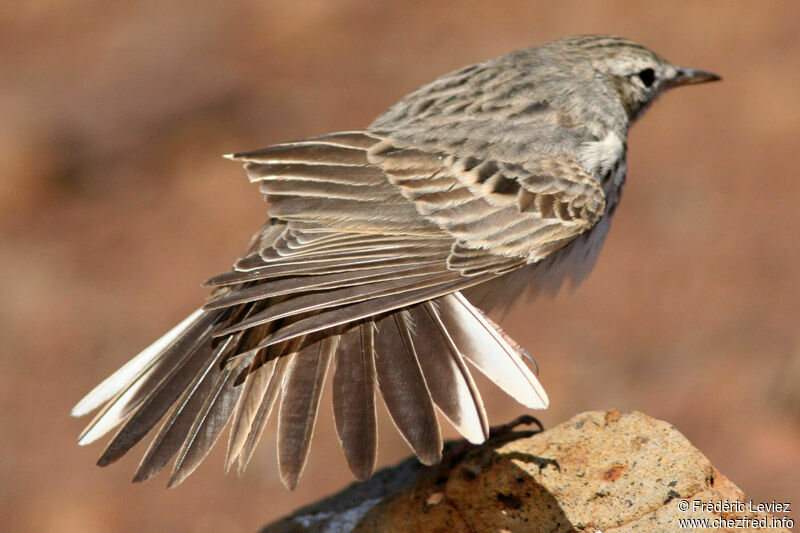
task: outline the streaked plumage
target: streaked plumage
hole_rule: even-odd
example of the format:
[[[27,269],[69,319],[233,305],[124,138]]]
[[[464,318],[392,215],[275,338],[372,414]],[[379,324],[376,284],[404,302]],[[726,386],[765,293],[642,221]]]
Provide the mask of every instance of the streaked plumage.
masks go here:
[[[526,290],[556,292],[566,279],[578,283],[594,265],[625,178],[625,141],[629,125],[665,87],[718,79],[711,74],[675,67],[636,43],[616,37],[581,36],[519,51],[448,74],[408,95],[363,131],[337,133],[234,155],[269,201],[269,218],[231,271],[209,279],[213,295],[201,308],[88,394],[73,410],[75,417],[102,408],[80,436],[80,445],[92,442],[119,426],[98,464],[106,465],[119,458],[161,422],[134,478],[146,481],[175,457],[169,485],[179,484],[198,466],[230,421],[226,466],[243,472],[273,410],[278,412],[278,465],[285,486],[295,487],[306,460],[324,382],[331,381],[336,430],[349,466],[359,480],[372,475],[377,455],[376,402],[380,395],[400,433],[424,464],[441,460],[442,442],[437,410],[471,442],[480,443],[488,436],[488,420],[469,368],[476,367],[520,403],[535,410],[547,407],[548,398],[525,360],[533,359],[463,295],[489,305],[508,302]]]

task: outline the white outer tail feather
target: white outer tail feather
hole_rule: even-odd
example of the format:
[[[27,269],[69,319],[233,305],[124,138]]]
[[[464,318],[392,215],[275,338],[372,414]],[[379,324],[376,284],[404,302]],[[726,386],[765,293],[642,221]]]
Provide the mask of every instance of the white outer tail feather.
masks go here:
[[[153,362],[187,329],[206,311],[198,309],[120,368],[91,391],[74,406],[70,414],[74,417],[83,416],[95,410],[118,394],[146,370],[149,365]],[[120,418],[113,416],[107,416],[114,413],[110,410],[102,416],[106,421],[100,422],[80,438],[79,445],[85,445],[93,442],[108,432],[121,422]],[[119,407],[124,407],[126,402],[116,402]],[[133,394],[136,388],[132,386],[128,393]]]
[[[460,344],[464,357],[514,399],[525,406],[534,409],[546,409],[549,404],[548,396],[536,377],[524,362],[516,349],[512,347],[478,309],[468,302],[464,296],[457,292],[439,299],[440,306],[446,306],[456,320],[445,324],[452,335],[459,333],[456,343]],[[495,342],[487,343],[485,334]],[[442,313],[445,318],[449,313]]]

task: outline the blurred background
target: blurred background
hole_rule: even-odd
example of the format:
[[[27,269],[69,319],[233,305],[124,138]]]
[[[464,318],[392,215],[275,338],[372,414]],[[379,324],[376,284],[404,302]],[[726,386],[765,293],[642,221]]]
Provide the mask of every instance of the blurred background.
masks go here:
[[[800,4],[713,1],[658,4],[633,2],[381,2],[366,0],[283,2],[230,1],[114,2],[107,0],[33,0],[0,9],[0,414],[0,517],[8,531],[249,531],[352,482],[336,440],[327,389],[308,464],[296,492],[281,487],[276,469],[274,435],[269,429],[244,479],[223,475],[223,446],[219,446],[186,484],[165,492],[166,474],[142,486],[129,483],[145,445],[106,470],[93,466],[103,447],[78,448],[74,440],[87,421],[68,418],[69,409],[84,393],[198,306],[206,294],[199,282],[229,266],[265,218],[265,205],[238,165],[219,155],[333,131],[361,128],[407,92],[445,72],[516,49],[579,33],[613,33],[636,39],[676,63],[722,74],[723,82],[668,93],[630,133],[628,185],[594,275],[575,293],[519,305],[502,321],[509,333],[536,356],[553,406],[538,416],[550,428],[580,411],[599,409],[637,410],[674,424],[753,500],[800,503],[800,181],[797,177],[800,127]],[[410,454],[383,410],[380,415],[380,466],[390,465]],[[524,410],[483,380],[482,387],[492,423],[503,423]]]

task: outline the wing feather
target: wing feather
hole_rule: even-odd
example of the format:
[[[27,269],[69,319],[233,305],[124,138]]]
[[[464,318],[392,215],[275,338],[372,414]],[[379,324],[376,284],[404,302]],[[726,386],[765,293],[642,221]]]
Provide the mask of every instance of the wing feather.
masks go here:
[[[479,283],[491,278],[488,276],[477,276],[468,280],[454,278],[450,275],[444,275],[424,277],[420,282],[406,287],[399,293],[369,300],[364,300],[340,308],[328,309],[306,318],[301,318],[282,327],[266,337],[258,347],[261,348],[303,335],[312,333],[411,305],[447,294],[468,286],[472,283]]]
[[[230,292],[208,302],[204,307],[209,310],[218,309],[284,295],[354,286],[366,288],[371,283],[401,279],[413,279],[418,277],[442,272],[441,265],[421,266],[417,264],[383,267],[315,276],[311,276],[284,278],[245,287]]]
[[[205,282],[206,286],[220,286],[238,284],[250,281],[263,280],[289,275],[308,276],[356,271],[379,267],[398,266],[416,264],[425,264],[435,261],[444,261],[447,257],[447,251],[443,254],[426,254],[424,259],[416,256],[402,257],[370,257],[362,259],[353,259],[321,261],[317,263],[300,261],[287,264],[275,265],[252,271],[242,272],[234,270],[214,277]]]

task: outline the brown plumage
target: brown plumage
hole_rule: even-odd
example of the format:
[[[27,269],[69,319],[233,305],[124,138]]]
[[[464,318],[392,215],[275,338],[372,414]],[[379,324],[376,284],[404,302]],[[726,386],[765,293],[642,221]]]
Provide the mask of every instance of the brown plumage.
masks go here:
[[[119,458],[161,422],[136,474],[135,482],[149,479],[175,457],[169,486],[179,484],[198,466],[230,421],[226,467],[243,472],[273,410],[278,412],[278,464],[283,483],[294,488],[307,458],[325,376],[332,373],[334,423],[348,464],[358,480],[371,476],[377,460],[376,400],[381,396],[395,425],[421,461],[429,465],[441,459],[442,441],[437,410],[471,442],[482,442],[488,435],[488,421],[469,369],[475,366],[519,402],[533,410],[547,407],[547,397],[525,360],[531,357],[460,293],[489,304],[518,297],[524,283],[533,291],[556,291],[567,278],[577,283],[592,266],[604,238],[625,177],[625,140],[629,123],[666,87],[715,79],[714,75],[675,67],[639,45],[620,38],[585,35],[514,53],[451,73],[409,95],[363,131],[337,133],[234,155],[269,201],[268,220],[231,271],[207,280],[214,293],[205,305],[89,393],[73,410],[75,416],[102,408],[79,438],[84,445],[119,427],[98,464],[107,465]]]

